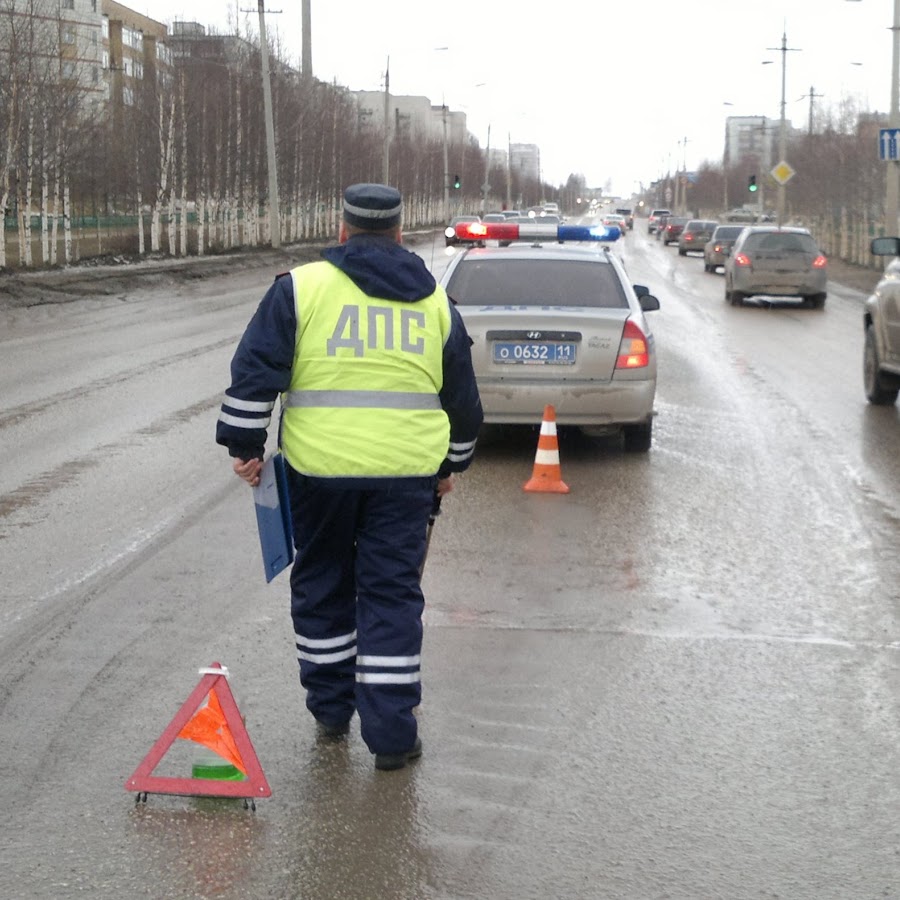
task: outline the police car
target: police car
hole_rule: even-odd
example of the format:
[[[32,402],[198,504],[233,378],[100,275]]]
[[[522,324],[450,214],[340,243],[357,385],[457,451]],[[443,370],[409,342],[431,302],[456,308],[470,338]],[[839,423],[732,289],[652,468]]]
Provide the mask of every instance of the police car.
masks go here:
[[[609,243],[620,237],[620,229],[601,225],[547,225],[536,219],[531,224],[518,222],[461,224],[456,227],[474,237],[510,244],[462,250],[451,261],[440,282],[455,302],[473,341],[472,357],[487,424],[540,424],[545,406],[553,405],[558,425],[579,426],[590,433],[621,432],[626,451],[646,452],[651,446],[657,371],[655,341],[644,313],[659,309],[659,300],[644,286],[631,284],[620,260],[609,249]]]

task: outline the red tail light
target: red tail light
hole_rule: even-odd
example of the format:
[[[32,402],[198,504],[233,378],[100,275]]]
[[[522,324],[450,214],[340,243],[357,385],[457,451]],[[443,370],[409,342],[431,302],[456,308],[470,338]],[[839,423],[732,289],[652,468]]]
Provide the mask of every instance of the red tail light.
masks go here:
[[[689,242],[693,240],[694,238],[693,234],[689,233],[683,235],[685,242]]]
[[[820,253],[815,259],[812,264],[813,268],[825,268],[827,264],[827,260],[825,256]]]
[[[738,266],[751,266],[751,260],[743,253],[739,253],[734,256],[734,264]]]
[[[647,338],[638,325],[633,320],[627,319],[625,324],[616,362],[616,369],[631,369],[645,367],[649,364],[649,351]]]

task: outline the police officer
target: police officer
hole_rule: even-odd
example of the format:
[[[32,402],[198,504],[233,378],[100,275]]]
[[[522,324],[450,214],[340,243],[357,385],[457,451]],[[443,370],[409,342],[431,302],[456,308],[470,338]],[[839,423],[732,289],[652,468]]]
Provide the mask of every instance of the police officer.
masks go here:
[[[453,474],[470,466],[483,413],[472,367],[469,338],[460,315],[419,257],[402,247],[400,193],[391,186],[359,183],[345,189],[339,244],[322,251],[323,260],[300,266],[276,278],[249,323],[231,362],[231,379],[217,425],[217,442],[228,447],[235,473],[253,485],[257,484],[275,400],[281,395],[280,447],[286,460],[296,555],[291,573],[291,608],[302,685],[320,735],[335,739],[347,734],[354,711],[359,713],[362,736],[380,770],[400,769],[423,752],[413,709],[419,704],[423,598],[418,570],[424,558],[427,525],[434,503],[453,488]]]

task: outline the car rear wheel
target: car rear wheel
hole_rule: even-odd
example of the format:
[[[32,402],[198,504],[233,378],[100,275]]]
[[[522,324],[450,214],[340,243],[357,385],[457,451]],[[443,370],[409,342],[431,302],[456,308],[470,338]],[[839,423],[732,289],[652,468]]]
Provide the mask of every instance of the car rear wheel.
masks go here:
[[[652,439],[652,420],[644,423],[623,426],[623,445],[625,452],[631,453],[646,452],[650,450]]]
[[[740,291],[732,290],[728,298],[731,305],[734,306],[742,306],[747,295]]]
[[[806,298],[806,302],[811,309],[820,309],[824,308],[826,297],[826,293],[820,293],[818,294],[812,295]]]
[[[679,249],[679,256],[685,257],[687,254],[687,252],[685,250]]]
[[[874,405],[881,405],[888,406],[895,403],[900,392],[897,386],[890,387],[885,385],[880,369],[877,346],[872,325],[868,325],[865,332],[864,353],[864,390],[868,401]]]

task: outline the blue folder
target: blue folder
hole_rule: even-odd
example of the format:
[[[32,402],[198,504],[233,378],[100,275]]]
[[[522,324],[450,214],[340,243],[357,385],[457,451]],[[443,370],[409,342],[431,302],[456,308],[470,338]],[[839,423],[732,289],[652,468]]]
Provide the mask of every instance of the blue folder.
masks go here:
[[[270,582],[293,562],[294,553],[285,464],[282,454],[276,453],[264,461],[260,475],[260,482],[253,490],[254,501],[266,581]]]

